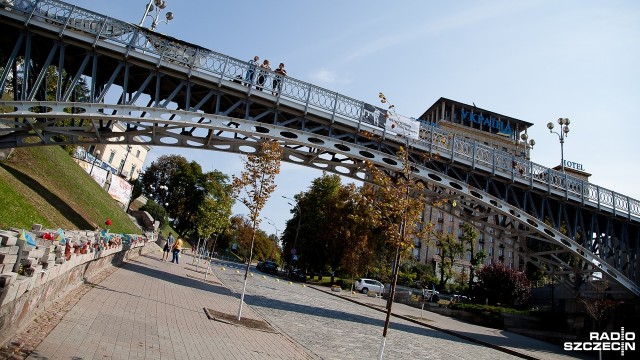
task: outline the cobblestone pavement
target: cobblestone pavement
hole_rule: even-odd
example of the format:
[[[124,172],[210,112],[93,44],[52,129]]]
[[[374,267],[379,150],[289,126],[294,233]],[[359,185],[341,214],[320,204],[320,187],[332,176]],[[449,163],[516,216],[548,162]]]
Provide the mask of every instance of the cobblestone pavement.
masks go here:
[[[180,265],[162,261],[158,251],[129,262],[87,292],[31,354],[27,359],[250,359],[313,359],[306,351],[287,336],[273,331],[262,331],[209,319],[204,312],[205,308],[236,315],[240,301],[213,277],[209,276],[209,281],[203,281],[204,275],[196,272],[186,264],[192,257],[182,255]],[[263,319],[247,305],[243,310],[243,317],[256,320]]]
[[[384,301],[359,294],[354,295],[356,302],[341,297],[350,297],[349,292],[338,297],[328,291],[287,281],[257,272],[248,282],[245,298],[247,304],[262,315],[280,331],[285,333],[318,357],[325,359],[375,359],[379,349],[384,321],[384,313],[374,308],[384,308]],[[562,354],[562,348],[519,335],[464,323],[425,311],[425,323],[444,329],[448,328],[472,341],[392,316],[383,357],[390,359],[506,359],[523,357],[543,359],[573,359],[575,354]],[[228,287],[239,293],[242,287],[243,265],[216,261],[215,271],[218,278]],[[409,315],[419,318],[421,310],[394,303],[394,313],[405,311]],[[491,348],[488,344],[519,352],[521,357]]]
[[[213,273],[205,281],[202,267],[196,269],[190,256],[183,256],[180,265],[160,261],[159,252],[143,256],[119,269],[98,284],[90,284],[90,288],[68,312],[31,354],[29,359],[375,359],[380,346],[384,315],[379,309],[384,305],[380,300],[360,295],[341,294],[256,273],[249,277],[243,310],[243,319],[268,322],[276,331],[263,331],[209,319],[203,309],[210,309],[219,314],[237,314],[244,267],[240,264],[213,262]],[[392,317],[384,354],[385,359],[508,359],[519,357],[490,347],[495,346],[514,348],[525,358],[550,359],[568,359],[573,358],[526,337],[458,322],[429,312],[424,320],[430,327],[397,317]],[[417,309],[394,303],[394,314],[416,316]]]

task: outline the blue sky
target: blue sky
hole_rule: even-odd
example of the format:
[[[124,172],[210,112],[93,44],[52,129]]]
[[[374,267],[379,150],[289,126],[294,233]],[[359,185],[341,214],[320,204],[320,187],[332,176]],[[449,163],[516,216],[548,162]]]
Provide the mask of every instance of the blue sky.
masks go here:
[[[378,92],[383,92],[403,116],[418,117],[441,96],[534,123],[528,135],[536,141],[531,161],[550,167],[560,164],[560,144],[556,135],[549,133],[545,123],[564,117],[571,119],[570,132],[565,144],[565,158],[583,165],[593,183],[640,200],[638,185],[640,140],[636,139],[640,94],[640,1],[617,1],[572,0],[568,1],[466,1],[427,1],[329,0],[320,2],[299,0],[257,1],[166,0],[167,9],[176,15],[172,22],[158,25],[158,31],[233,57],[248,60],[256,54],[274,64],[284,62],[289,75],[372,104],[378,103]],[[308,188],[311,180],[321,175],[319,171],[284,163],[276,191],[263,212],[283,232],[291,207],[282,196],[291,196]],[[148,158],[147,164],[163,154],[177,153],[200,163],[205,170],[217,169],[229,175],[239,173],[242,167],[240,156],[199,150],[155,148]],[[132,23],[140,23],[147,0],[79,0],[70,3]],[[275,228],[264,221],[260,227],[272,234]],[[233,212],[246,213],[242,205],[237,205]]]

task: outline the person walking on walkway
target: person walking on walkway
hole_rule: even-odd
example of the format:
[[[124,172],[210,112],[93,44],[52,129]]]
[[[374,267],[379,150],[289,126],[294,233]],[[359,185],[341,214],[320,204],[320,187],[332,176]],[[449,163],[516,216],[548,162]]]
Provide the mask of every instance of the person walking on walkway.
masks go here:
[[[178,238],[175,242],[172,248],[173,255],[172,260],[171,262],[174,263],[178,264],[179,254],[182,248],[182,239]]]
[[[169,233],[169,236],[167,240],[163,249],[163,254],[162,261],[168,261],[168,257],[171,250],[173,246],[174,242],[174,238],[172,233]]]

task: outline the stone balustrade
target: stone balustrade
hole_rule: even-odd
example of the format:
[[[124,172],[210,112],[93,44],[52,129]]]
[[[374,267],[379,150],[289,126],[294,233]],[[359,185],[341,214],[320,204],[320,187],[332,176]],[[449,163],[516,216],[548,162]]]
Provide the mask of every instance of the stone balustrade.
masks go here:
[[[159,250],[158,246],[147,235],[112,234],[96,231],[64,230],[64,242],[60,239],[58,230],[44,229],[36,223],[29,232],[25,231],[35,242],[36,246],[28,245],[26,241],[21,239],[23,229],[0,230],[0,345],[5,343],[36,316],[41,316],[55,300],[107,268],[121,265],[126,259],[136,257],[149,251]]]

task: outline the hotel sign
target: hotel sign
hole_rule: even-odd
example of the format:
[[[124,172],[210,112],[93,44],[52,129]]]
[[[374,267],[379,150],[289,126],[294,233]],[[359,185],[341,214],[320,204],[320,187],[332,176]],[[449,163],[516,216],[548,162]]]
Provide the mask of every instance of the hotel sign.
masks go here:
[[[565,168],[569,168],[580,171],[585,171],[583,165],[579,163],[573,162],[568,160],[564,160],[564,166]]]
[[[474,123],[497,130],[500,133],[506,135],[512,135],[513,131],[511,128],[510,124],[492,116],[485,116],[481,113],[473,113],[464,109],[460,109],[460,117],[462,121],[467,121],[473,124]]]

